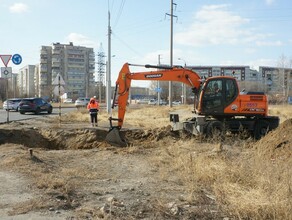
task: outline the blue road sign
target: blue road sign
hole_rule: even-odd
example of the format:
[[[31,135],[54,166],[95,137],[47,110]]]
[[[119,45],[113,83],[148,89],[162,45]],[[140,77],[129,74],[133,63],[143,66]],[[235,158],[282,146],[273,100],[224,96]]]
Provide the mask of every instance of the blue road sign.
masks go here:
[[[155,88],[155,92],[161,93],[162,92],[162,88]]]
[[[14,54],[12,57],[12,62],[17,65],[19,65],[22,61],[22,57],[18,54]]]

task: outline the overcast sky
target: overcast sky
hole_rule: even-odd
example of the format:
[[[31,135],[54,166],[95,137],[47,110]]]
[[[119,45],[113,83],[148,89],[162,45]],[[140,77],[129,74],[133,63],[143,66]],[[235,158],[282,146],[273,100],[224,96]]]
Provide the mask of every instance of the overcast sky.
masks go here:
[[[108,42],[107,38],[108,20],[108,11],[110,11],[112,34],[112,80],[113,85],[121,66],[126,62],[138,64],[157,64],[159,53],[161,57],[161,64],[170,64],[170,15],[170,0],[50,0],[0,0],[1,33],[0,38],[0,54],[20,54],[24,61],[19,65],[14,65],[11,60],[8,65],[13,68],[13,72],[17,72],[19,68],[29,64],[33,65],[39,62],[39,53],[41,45],[50,45],[55,42],[66,43],[73,42],[74,45],[93,47],[95,52],[99,51],[101,43],[106,56]],[[222,0],[174,0],[174,5],[173,48],[173,64],[180,65],[238,65],[248,65],[255,69],[262,65],[271,66],[276,66],[281,55],[291,59],[292,55],[292,0],[252,0],[248,1]],[[141,85],[148,84],[148,82],[133,82],[133,85]]]

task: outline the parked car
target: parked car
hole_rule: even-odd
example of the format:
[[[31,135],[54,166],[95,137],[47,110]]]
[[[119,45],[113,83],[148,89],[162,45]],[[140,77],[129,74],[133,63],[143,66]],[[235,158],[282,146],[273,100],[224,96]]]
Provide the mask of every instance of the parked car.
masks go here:
[[[23,98],[19,105],[19,110],[20,114],[24,114],[27,112],[33,112],[36,114],[38,114],[42,112],[46,112],[49,114],[51,114],[53,110],[53,109],[52,105],[41,98]]]
[[[160,100],[159,105],[167,105],[167,102],[164,100]]]
[[[137,100],[137,104],[148,104],[149,100],[147,99],[139,99],[141,100]]]
[[[148,102],[149,105],[156,105],[157,103],[158,102],[154,99],[150,99]]]
[[[14,99],[9,99],[5,101],[4,101],[3,105],[3,109],[7,111],[10,110],[8,111],[13,110],[18,111],[19,107],[19,103],[20,103],[22,99],[18,98],[12,98]]]
[[[150,99],[148,102],[149,105],[158,105],[158,100],[154,99]],[[167,102],[161,99],[160,100],[159,105],[167,105]]]
[[[181,105],[181,101],[173,101],[172,104],[175,105]]]
[[[78,98],[75,102],[75,106],[76,108],[85,107],[87,106],[90,100],[90,98]]]
[[[73,100],[70,98],[68,98],[64,100],[63,103],[73,103]]]

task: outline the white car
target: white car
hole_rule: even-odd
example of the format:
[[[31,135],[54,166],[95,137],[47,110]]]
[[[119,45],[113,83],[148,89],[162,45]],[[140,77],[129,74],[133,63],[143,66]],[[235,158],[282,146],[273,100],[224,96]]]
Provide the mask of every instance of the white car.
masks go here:
[[[73,100],[70,98],[68,98],[64,100],[63,103],[73,103]]]
[[[181,105],[181,101],[173,101],[172,104],[175,105]]]
[[[90,98],[78,98],[75,102],[75,107],[78,108],[83,107],[87,107],[88,104],[90,100]]]
[[[156,105],[157,103],[158,102],[154,99],[150,99],[148,102],[149,105]]]
[[[8,111],[13,110],[18,111],[19,109],[19,103],[20,103],[22,99],[18,98],[12,98],[14,99],[9,99],[5,101],[4,101],[3,105],[3,109],[7,111],[10,110]]]
[[[164,100],[160,100],[159,105],[167,105],[167,102]]]

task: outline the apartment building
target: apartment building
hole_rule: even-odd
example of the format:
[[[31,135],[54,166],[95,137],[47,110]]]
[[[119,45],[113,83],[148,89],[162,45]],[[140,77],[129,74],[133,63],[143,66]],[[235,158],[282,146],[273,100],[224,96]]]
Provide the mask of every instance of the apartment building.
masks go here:
[[[38,96],[48,96],[52,98],[55,85],[52,85],[52,80],[53,82],[59,73],[65,81],[65,91],[68,97],[74,98],[81,97],[88,97],[94,94],[95,88],[94,76],[95,68],[95,57],[93,48],[89,48],[81,46],[74,46],[72,42],[68,43],[70,44],[53,43],[52,46],[42,46],[40,53],[40,62],[35,79],[37,86],[37,92]]]
[[[19,70],[19,72],[17,78],[17,83],[19,94],[22,97],[32,97],[36,96],[35,85],[35,65],[28,65],[23,67]]]
[[[286,68],[272,67],[263,66],[259,67],[259,74],[261,77],[261,83],[265,85],[266,91],[264,92],[269,92],[280,93],[284,95],[285,96],[292,96],[292,68]]]
[[[260,66],[259,71],[251,69],[249,66],[233,66],[186,66],[198,73],[201,77],[222,76],[234,76],[237,80],[242,88],[247,87],[251,87],[255,89],[263,91],[267,93],[273,93],[282,94],[285,96],[290,96],[292,91],[292,68],[284,68],[274,67]]]
[[[258,81],[260,80],[259,75],[256,70],[251,70],[249,66],[187,66],[187,68],[189,68],[198,73],[201,77],[205,77],[220,76],[233,76],[239,81]]]

